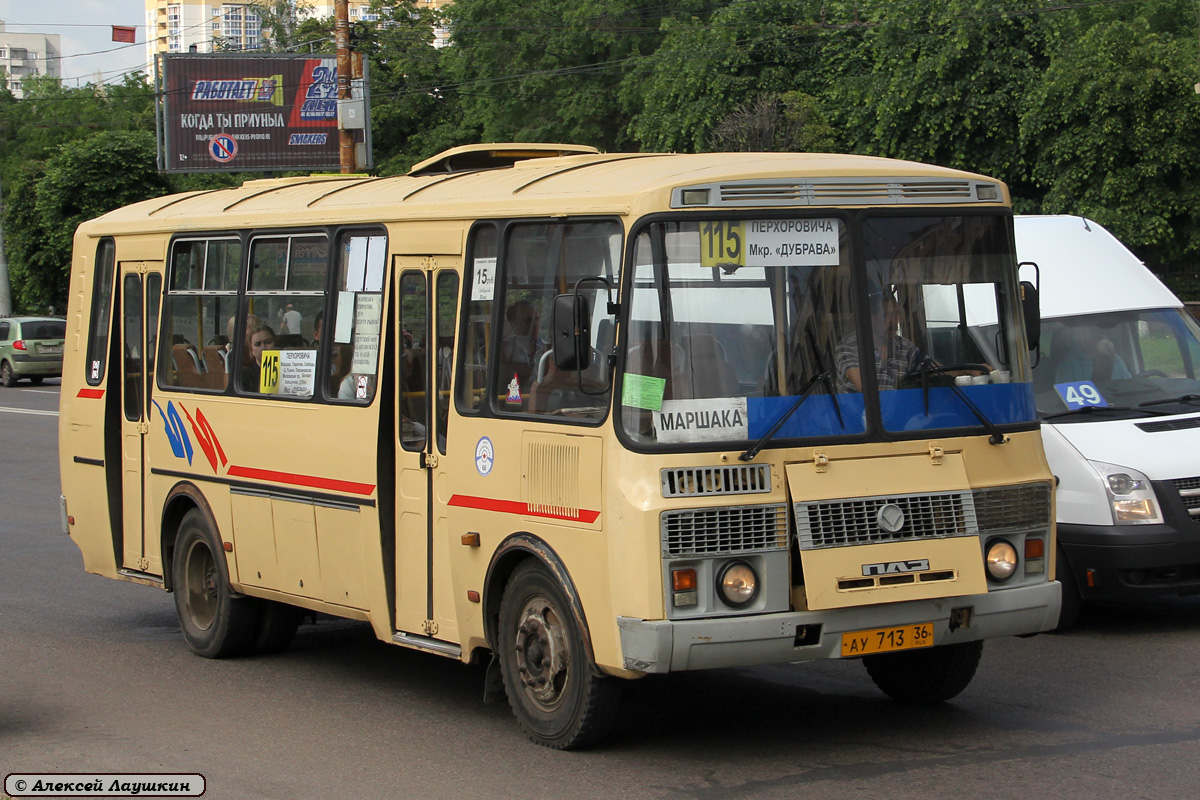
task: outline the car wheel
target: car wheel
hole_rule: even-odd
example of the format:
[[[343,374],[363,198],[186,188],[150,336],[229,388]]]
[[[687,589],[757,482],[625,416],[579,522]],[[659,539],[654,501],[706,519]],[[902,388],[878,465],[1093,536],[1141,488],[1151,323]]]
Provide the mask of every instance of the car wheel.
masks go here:
[[[600,676],[585,649],[579,624],[557,579],[538,562],[530,560],[521,564],[512,575],[502,597],[499,617],[498,644],[502,676],[511,708],[525,732],[534,742],[553,749],[570,749],[585,746],[598,740],[612,727],[619,703],[620,686],[615,679]]]
[[[905,703],[929,705],[940,703],[955,697],[968,686],[974,675],[981,657],[983,641],[974,641],[864,657],[864,663],[870,676],[877,687],[891,698]]]
[[[6,360],[0,363],[0,383],[9,388],[13,387],[17,384],[17,379],[10,365]]]
[[[231,589],[224,554],[217,537],[202,512],[193,508],[184,515],[179,528],[172,563],[175,602],[181,629],[189,648],[198,655],[209,658],[232,657],[246,652],[253,646],[259,615],[259,606],[254,598],[236,597]]]

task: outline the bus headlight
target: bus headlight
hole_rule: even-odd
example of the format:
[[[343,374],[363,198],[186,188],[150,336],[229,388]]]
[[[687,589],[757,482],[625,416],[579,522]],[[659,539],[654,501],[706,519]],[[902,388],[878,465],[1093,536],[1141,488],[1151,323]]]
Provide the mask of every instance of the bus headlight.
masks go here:
[[[1018,563],[1017,551],[1012,544],[1003,539],[994,539],[987,544],[985,562],[989,578],[996,582],[1004,582],[1016,571]]]
[[[1156,496],[1148,478],[1144,474],[1129,468],[1101,462],[1089,462],[1100,475],[1108,498],[1114,524],[1153,524],[1162,522],[1162,517],[1156,501]]]
[[[752,567],[744,561],[737,560],[726,563],[719,572],[717,578],[718,595],[725,604],[733,608],[742,608],[754,600],[758,592],[758,578]]]

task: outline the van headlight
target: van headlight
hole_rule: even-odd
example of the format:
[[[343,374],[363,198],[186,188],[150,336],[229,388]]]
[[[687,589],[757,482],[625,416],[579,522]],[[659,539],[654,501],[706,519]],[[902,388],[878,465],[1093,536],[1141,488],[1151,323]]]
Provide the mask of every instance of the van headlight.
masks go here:
[[[1114,524],[1122,525],[1135,524],[1154,524],[1163,522],[1154,491],[1149,480],[1144,474],[1126,467],[1095,461],[1089,463],[1099,473],[1108,498]]]

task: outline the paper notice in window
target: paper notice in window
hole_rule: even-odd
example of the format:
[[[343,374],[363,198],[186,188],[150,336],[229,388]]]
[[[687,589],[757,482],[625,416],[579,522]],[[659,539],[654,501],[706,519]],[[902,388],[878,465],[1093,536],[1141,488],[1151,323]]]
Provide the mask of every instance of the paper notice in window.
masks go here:
[[[359,294],[356,299],[355,318],[355,326],[353,340],[353,356],[351,372],[358,374],[375,374],[377,366],[380,339],[382,315],[382,294]]]

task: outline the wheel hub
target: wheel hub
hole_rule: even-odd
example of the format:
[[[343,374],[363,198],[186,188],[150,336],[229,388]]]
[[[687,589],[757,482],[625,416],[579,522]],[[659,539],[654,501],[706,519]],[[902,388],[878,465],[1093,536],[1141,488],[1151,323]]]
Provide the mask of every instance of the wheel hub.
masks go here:
[[[544,710],[550,710],[561,702],[566,685],[570,661],[565,628],[556,608],[544,597],[538,596],[528,599],[519,616],[515,645],[518,679],[529,697]]]

